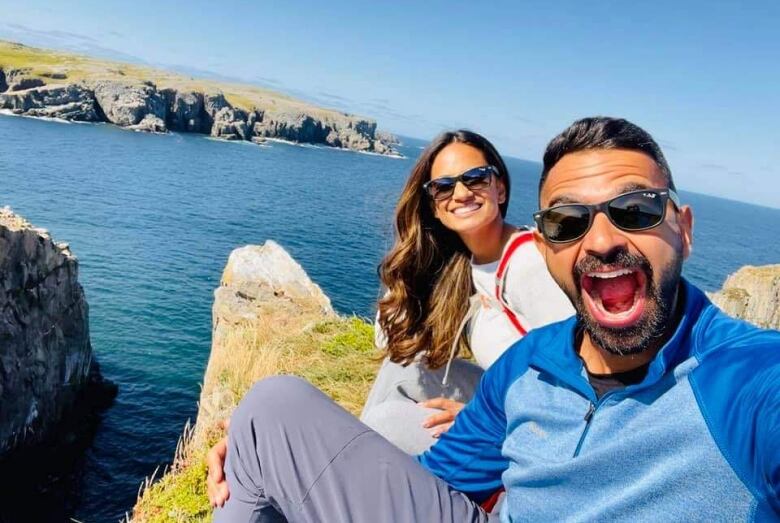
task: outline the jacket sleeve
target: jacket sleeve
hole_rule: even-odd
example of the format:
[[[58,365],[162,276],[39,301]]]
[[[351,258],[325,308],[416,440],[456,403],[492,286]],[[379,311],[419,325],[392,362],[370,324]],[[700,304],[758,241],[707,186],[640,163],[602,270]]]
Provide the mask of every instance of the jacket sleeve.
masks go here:
[[[729,347],[725,350],[714,350],[702,357],[699,366],[690,374],[690,382],[712,436],[735,472],[761,503],[765,500],[776,514],[780,516],[780,332],[747,327],[745,323],[732,320],[719,332],[714,329],[707,333],[712,338],[719,336],[727,340]],[[733,332],[723,332],[729,327]]]
[[[522,340],[512,347],[484,374],[472,399],[458,415],[454,424],[431,449],[417,458],[423,466],[457,490],[465,493],[475,500],[481,502],[502,487],[501,476],[508,464],[501,451],[506,434],[506,415],[503,402],[512,377],[511,370],[517,371],[517,356],[525,352],[515,350]]]

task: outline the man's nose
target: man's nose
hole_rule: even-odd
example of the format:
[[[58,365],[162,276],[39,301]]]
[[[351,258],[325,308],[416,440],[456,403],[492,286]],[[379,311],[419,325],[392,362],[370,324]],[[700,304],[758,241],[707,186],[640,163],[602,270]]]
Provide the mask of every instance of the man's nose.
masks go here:
[[[608,217],[602,212],[597,212],[593,219],[591,227],[584,237],[582,247],[588,254],[602,258],[606,257],[611,253],[618,249],[626,249],[628,241],[624,233],[612,224]]]

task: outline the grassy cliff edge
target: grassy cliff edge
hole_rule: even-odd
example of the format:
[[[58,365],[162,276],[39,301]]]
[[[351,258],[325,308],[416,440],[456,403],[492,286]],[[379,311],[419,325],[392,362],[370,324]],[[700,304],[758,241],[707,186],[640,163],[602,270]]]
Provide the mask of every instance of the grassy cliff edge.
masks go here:
[[[261,247],[249,246],[233,252],[223,274],[221,285],[215,292],[212,348],[200,398],[197,423],[186,428],[175,454],[174,465],[155,482],[151,477],[142,487],[132,517],[132,522],[193,522],[210,521],[211,513],[206,494],[206,476],[205,457],[208,449],[224,434],[218,423],[228,417],[246,391],[260,378],[276,374],[293,374],[309,380],[354,414],[359,413],[379,365],[373,341],[373,326],[361,318],[340,316],[333,312],[328,299],[281,247],[270,241]]]

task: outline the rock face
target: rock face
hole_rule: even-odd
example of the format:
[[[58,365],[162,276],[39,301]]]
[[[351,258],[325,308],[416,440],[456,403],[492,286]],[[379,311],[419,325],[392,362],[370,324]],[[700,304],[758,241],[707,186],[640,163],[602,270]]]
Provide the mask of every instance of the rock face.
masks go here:
[[[168,128],[174,131],[202,133],[208,133],[211,126],[212,121],[205,112],[204,105],[204,97],[202,93],[192,92],[180,92],[172,89],[162,90],[168,109],[166,121]]]
[[[213,117],[213,124],[211,128],[211,136],[228,140],[249,140],[251,137],[247,122],[248,116],[245,111],[226,106],[217,111]]]
[[[10,110],[17,114],[24,114],[29,116],[58,118],[72,121],[95,122],[102,121],[101,113],[92,92],[80,85],[72,84],[71,85],[45,86],[14,92],[10,91],[0,94],[0,108]]]
[[[117,125],[125,127],[131,127],[142,130],[165,132],[166,105],[163,96],[158,93],[152,84],[135,85],[104,81],[99,81],[94,86],[94,95],[108,121]]]
[[[276,110],[255,108],[249,110],[232,106],[221,92],[204,93],[167,88],[158,90],[156,85],[150,82],[103,80],[73,84],[48,84],[29,69],[0,70],[0,107],[22,115],[91,122],[104,121],[133,130],[163,133],[170,130],[208,134],[216,138],[261,143],[267,138],[322,145],[387,155],[399,155],[393,146],[398,141],[390,134],[377,132],[376,122],[343,113],[310,114],[303,111]],[[62,73],[48,73],[46,80],[62,80],[68,77]]]
[[[710,296],[713,302],[727,314],[748,321],[760,327],[780,330],[780,265],[768,265],[759,267],[745,266],[727,278],[722,289]]]
[[[295,299],[314,300],[325,313],[334,313],[329,299],[323,292],[308,276],[302,267],[277,243],[270,239],[260,246],[250,245],[236,249],[230,255],[222,276],[221,286],[216,292],[239,290],[244,295],[257,295],[269,289],[275,297],[286,296]]]
[[[35,228],[5,207],[0,210],[0,329],[0,448],[0,458],[15,447],[27,447],[44,441],[52,436],[52,431],[71,408],[90,379],[94,368],[89,335],[88,308],[78,277],[78,263],[66,244],[55,244],[45,230]]]
[[[44,84],[43,80],[34,77],[30,77],[31,69],[29,68],[22,68],[9,70],[5,77],[6,88],[11,91],[19,91],[42,86]]]
[[[329,299],[323,292],[308,276],[302,267],[276,242],[269,240],[263,246],[251,245],[236,249],[231,254],[223,273],[220,286],[214,292],[212,348],[200,398],[194,438],[205,438],[209,430],[220,420],[228,417],[239,398],[224,384],[219,370],[224,360],[230,358],[229,345],[226,341],[235,332],[238,325],[254,322],[261,318],[270,321],[288,322],[287,328],[300,329],[300,325],[294,326],[292,322],[299,321],[307,316],[321,318],[337,317]]]

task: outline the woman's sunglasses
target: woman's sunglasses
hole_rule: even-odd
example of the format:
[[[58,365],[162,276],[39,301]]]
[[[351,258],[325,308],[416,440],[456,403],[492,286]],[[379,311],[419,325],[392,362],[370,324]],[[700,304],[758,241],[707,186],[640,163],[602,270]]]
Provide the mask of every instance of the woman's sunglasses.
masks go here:
[[[672,201],[676,209],[680,209],[680,201],[676,193],[670,189],[643,189],[625,193],[602,203],[589,205],[585,204],[562,204],[538,211],[533,215],[538,228],[546,239],[552,243],[566,243],[580,239],[589,231],[597,212],[604,212],[613,225],[622,230],[632,232],[641,231],[654,228],[664,221],[668,199]]]
[[[433,179],[424,183],[422,187],[433,200],[443,200],[451,197],[454,192],[457,183],[460,182],[470,190],[479,190],[487,188],[490,183],[490,179],[491,175],[499,176],[498,169],[492,165],[488,165],[470,169],[457,176],[450,176]]]

